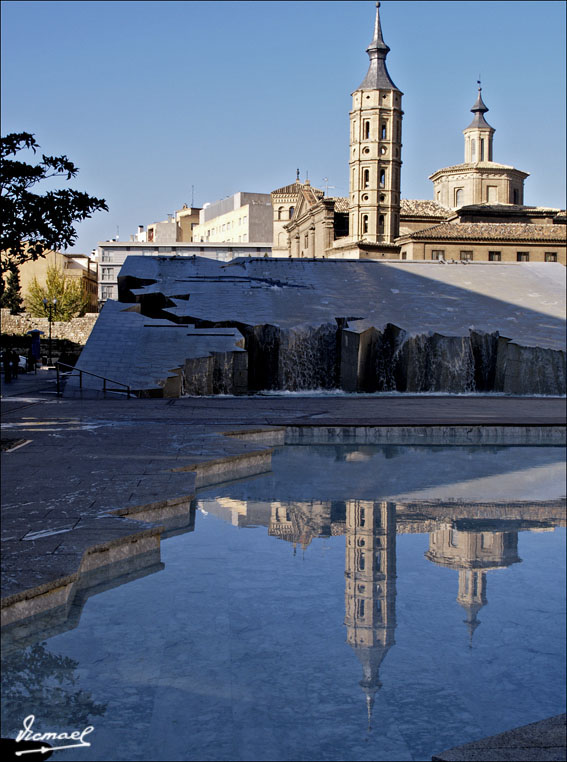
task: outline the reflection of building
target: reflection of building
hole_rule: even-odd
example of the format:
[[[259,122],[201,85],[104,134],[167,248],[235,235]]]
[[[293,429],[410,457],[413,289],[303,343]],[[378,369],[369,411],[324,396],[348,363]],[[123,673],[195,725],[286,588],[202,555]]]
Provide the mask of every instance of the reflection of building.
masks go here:
[[[395,609],[396,545],[396,511],[394,503],[354,500],[346,502],[345,596],[345,624],[347,628],[347,641],[353,648],[363,668],[363,677],[360,684],[366,696],[369,724],[376,691],[380,688],[379,669],[389,649],[394,643],[394,633],[396,625]]]
[[[482,521],[472,522],[468,520],[466,529],[459,529],[461,523],[457,521],[452,524],[441,525],[440,529],[431,533],[429,550],[425,555],[428,559],[438,565],[459,570],[459,583],[457,601],[465,609],[467,616],[465,622],[468,626],[470,638],[480,623],[477,619],[478,612],[487,603],[485,575],[487,571],[504,568],[521,561],[518,555],[518,531],[482,531]]]

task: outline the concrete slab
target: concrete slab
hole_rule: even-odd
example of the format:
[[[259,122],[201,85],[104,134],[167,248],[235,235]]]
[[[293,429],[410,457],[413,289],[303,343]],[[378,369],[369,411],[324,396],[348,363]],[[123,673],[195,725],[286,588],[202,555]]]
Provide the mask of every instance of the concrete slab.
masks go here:
[[[432,762],[545,762],[566,760],[566,713],[520,727],[512,730],[453,748],[432,757]]]

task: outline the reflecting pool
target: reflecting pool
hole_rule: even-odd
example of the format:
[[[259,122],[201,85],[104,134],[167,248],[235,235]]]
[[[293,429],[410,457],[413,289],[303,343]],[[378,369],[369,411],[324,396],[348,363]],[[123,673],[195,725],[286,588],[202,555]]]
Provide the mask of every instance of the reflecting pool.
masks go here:
[[[189,521],[166,532],[160,555],[79,594],[65,618],[46,618],[3,636],[3,735],[15,736],[32,713],[37,731],[71,732],[93,725],[88,747],[58,751],[53,758],[67,760],[427,760],[438,751],[562,712],[565,704],[565,455],[562,447],[320,446],[281,448],[274,453],[271,473],[202,490],[193,504]]]

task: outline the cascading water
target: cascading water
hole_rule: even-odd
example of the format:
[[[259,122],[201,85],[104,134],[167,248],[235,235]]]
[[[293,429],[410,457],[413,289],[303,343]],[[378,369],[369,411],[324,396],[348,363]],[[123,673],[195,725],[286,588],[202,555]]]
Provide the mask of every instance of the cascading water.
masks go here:
[[[336,388],[337,384],[336,372],[337,364],[337,325],[328,323],[318,327],[308,326],[298,326],[280,333],[279,364],[279,389],[291,391],[313,389],[327,389]]]

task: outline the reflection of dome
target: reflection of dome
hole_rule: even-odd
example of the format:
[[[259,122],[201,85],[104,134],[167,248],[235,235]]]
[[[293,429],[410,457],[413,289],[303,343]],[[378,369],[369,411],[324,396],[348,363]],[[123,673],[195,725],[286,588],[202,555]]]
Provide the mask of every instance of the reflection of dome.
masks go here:
[[[472,647],[472,636],[480,623],[477,618],[479,610],[487,604],[486,589],[486,572],[507,567],[521,561],[517,553],[518,531],[501,532],[489,530],[481,521],[467,520],[466,528],[461,530],[462,523],[456,522],[431,533],[429,549],[425,554],[426,558],[437,565],[458,570],[459,575],[458,602],[465,610],[467,615],[464,621],[467,625]]]

